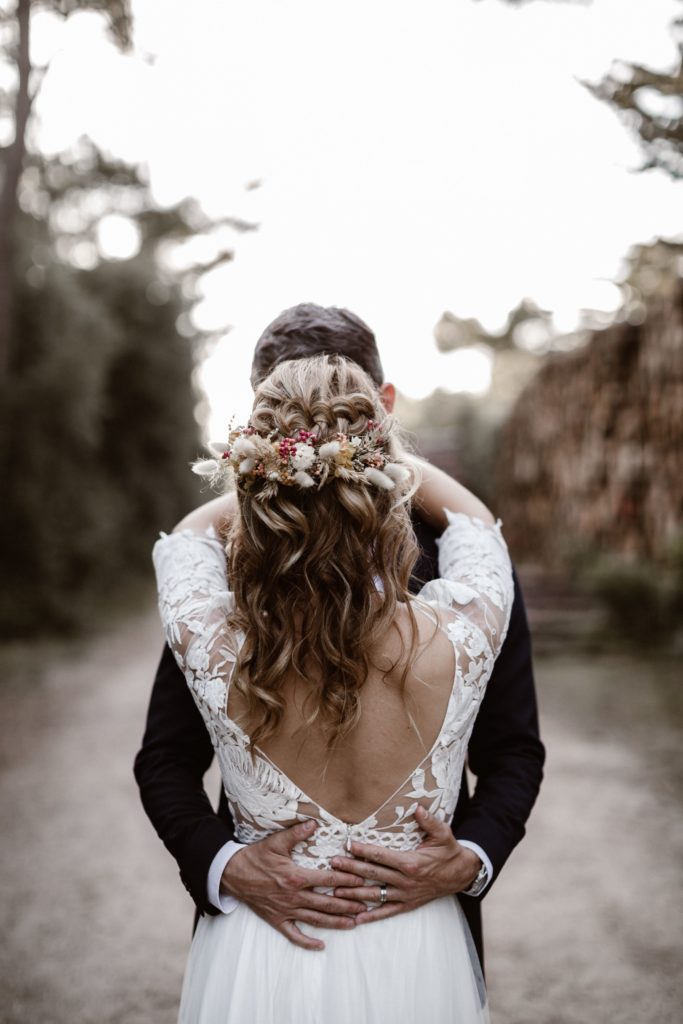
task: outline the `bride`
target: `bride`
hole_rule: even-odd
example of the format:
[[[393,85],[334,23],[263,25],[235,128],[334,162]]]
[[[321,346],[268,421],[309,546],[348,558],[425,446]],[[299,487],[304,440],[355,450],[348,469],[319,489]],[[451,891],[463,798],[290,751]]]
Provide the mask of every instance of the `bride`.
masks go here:
[[[281,363],[257,388],[248,428],[232,431],[226,445],[194,468],[217,483],[234,477],[237,493],[205,504],[157,542],[154,553],[161,616],[168,639],[211,735],[239,841],[248,844],[297,822],[307,822],[308,836],[294,849],[293,864],[326,871],[356,840],[406,852],[422,843],[429,814],[449,823],[455,808],[469,736],[508,623],[513,594],[510,562],[500,528],[482,502],[446,475],[408,456],[371,380],[358,366],[340,357],[325,355]],[[178,1018],[184,1024],[371,1024],[427,1021],[487,1022],[486,989],[459,901],[446,896],[406,913],[364,925],[362,912],[338,932],[302,925],[315,952],[291,943],[242,903],[232,913],[200,919],[189,955]],[[417,552],[409,514],[410,501],[440,530],[439,577],[412,597],[407,586]],[[370,908],[392,900],[391,889],[382,883]]]

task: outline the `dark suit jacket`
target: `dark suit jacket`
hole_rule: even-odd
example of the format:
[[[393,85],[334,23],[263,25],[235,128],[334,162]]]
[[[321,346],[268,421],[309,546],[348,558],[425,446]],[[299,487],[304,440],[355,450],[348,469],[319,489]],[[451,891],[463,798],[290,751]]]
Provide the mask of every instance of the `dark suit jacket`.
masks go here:
[[[453,833],[459,838],[478,843],[491,859],[495,879],[515,846],[521,839],[542,779],[544,751],[539,735],[529,633],[523,600],[515,574],[515,594],[508,634],[496,663],[472,733],[468,754],[469,767],[478,779],[474,792],[470,797],[465,777],[453,821]],[[179,865],[181,878],[201,914],[217,912],[207,900],[207,880],[210,864],[220,848],[235,834],[223,791],[215,814],[202,783],[214,755],[208,732],[170,648],[164,648],[152,691],[144,737],[134,768],[144,808],[158,834]],[[414,591],[437,574],[435,535],[420,523],[414,523],[423,552],[412,581]],[[480,898],[460,896],[483,966]]]

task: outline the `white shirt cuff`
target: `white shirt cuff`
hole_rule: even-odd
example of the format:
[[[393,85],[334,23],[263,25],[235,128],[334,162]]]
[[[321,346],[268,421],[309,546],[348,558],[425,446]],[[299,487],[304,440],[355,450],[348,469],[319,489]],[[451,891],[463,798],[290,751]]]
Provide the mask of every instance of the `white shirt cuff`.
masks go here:
[[[486,883],[479,893],[482,894],[491,883],[494,874],[491,862],[484,850],[476,843],[465,839],[457,839],[460,845],[469,849],[476,853],[479,858],[486,869],[487,875]],[[465,895],[468,893],[466,889]]]
[[[208,874],[207,883],[207,893],[209,902],[218,910],[225,914],[231,913],[240,903],[235,897],[221,894],[220,889],[220,884],[224,869],[234,854],[243,849],[245,845],[231,840],[226,843],[218,852],[211,863]]]

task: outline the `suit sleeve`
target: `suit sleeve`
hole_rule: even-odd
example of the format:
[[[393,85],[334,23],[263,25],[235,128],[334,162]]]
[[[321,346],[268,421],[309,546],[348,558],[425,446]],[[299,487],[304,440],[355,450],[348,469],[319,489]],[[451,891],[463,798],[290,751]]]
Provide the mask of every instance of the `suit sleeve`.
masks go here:
[[[492,674],[471,737],[468,752],[469,767],[477,777],[476,789],[455,829],[458,838],[467,839],[483,848],[491,861],[495,879],[514,848],[524,835],[526,823],[538,793],[542,779],[545,753],[539,734],[537,707],[531,655],[531,644],[524,602],[517,577],[513,569],[514,597],[508,632]]]
[[[201,913],[216,914],[207,897],[207,881],[210,864],[220,848],[233,837],[232,823],[220,817],[214,812],[204,787],[203,778],[213,758],[213,750],[208,731],[171,649],[166,645],[162,654],[152,691],[142,745],[135,759],[134,771],[144,809],[162,841],[179,865],[181,879]]]

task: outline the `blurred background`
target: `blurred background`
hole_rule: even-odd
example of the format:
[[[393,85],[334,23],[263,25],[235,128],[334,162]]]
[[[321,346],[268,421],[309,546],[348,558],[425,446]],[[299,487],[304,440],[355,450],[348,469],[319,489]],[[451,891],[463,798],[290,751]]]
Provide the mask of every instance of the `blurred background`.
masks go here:
[[[136,798],[132,767],[162,640],[151,591],[152,540],[202,499],[187,466],[205,441],[248,413],[251,352],[261,330],[281,309],[302,301],[347,306],[367,320],[377,334],[387,377],[399,388],[399,416],[422,452],[462,478],[501,515],[528,605],[548,767],[527,836],[484,904],[488,979],[496,1024],[679,1021],[683,997],[679,971],[683,936],[683,697],[683,70],[683,9],[679,0],[448,0],[314,3],[118,0],[0,0],[0,401],[3,495],[0,510],[0,804],[3,825],[0,852],[0,1021],[64,1024],[173,1021],[194,909]]]

